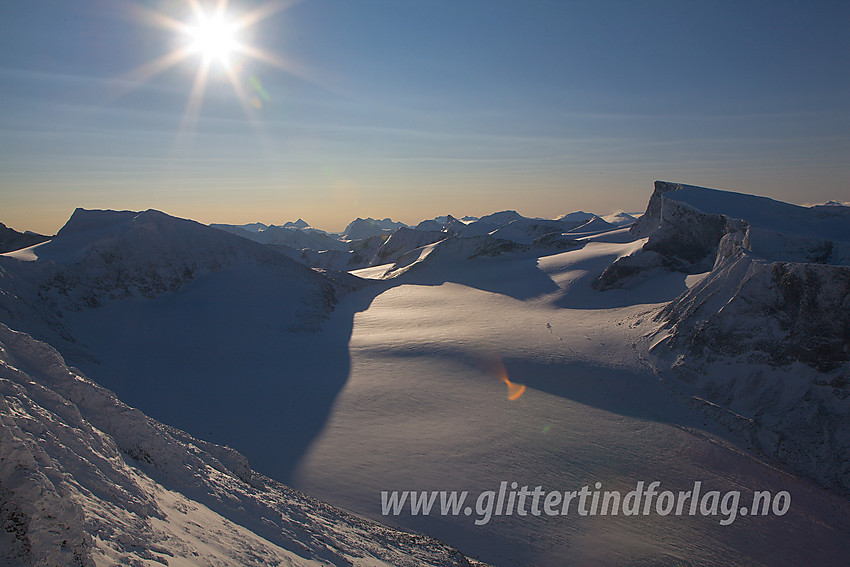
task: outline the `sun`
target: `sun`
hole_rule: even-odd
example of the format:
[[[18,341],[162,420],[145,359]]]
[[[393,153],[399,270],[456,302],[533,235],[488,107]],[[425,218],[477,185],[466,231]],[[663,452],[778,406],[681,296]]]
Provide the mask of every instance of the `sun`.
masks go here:
[[[297,4],[300,0],[269,0],[249,11],[241,11],[237,1],[231,11],[228,0],[171,0],[174,5],[182,4],[190,17],[186,20],[147,8],[134,1],[124,4],[139,20],[175,32],[178,46],[155,59],[143,64],[119,77],[116,96],[121,96],[163,72],[187,60],[198,59],[197,69],[181,122],[180,132],[190,132],[198,118],[207,84],[213,75],[226,77],[252,124],[257,113],[270,98],[259,79],[248,70],[248,61],[256,61],[273,66],[289,74],[311,81],[310,73],[294,62],[280,55],[258,47],[242,35],[258,23]]]
[[[237,40],[237,26],[235,22],[229,21],[223,11],[210,15],[200,12],[197,23],[185,26],[185,33],[190,38],[191,42],[188,48],[190,52],[200,54],[206,64],[213,63],[218,63],[228,67],[234,54],[240,50],[240,46]]]

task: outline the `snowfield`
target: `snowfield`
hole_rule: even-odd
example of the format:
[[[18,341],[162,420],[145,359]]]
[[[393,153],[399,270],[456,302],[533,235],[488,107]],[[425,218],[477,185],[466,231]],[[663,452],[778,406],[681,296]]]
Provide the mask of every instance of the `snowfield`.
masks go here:
[[[231,449],[207,443],[154,421],[118,400],[114,394],[67,367],[59,354],[52,348],[0,324],[0,412],[3,454],[0,464],[2,543],[0,559],[4,565],[279,565],[294,566],[347,565],[369,566],[471,565],[460,553],[427,537],[395,531],[318,502],[252,471],[243,456]]]
[[[341,236],[315,231],[303,220],[282,225],[201,225],[159,212],[78,211],[52,240],[0,256],[0,324],[3,441],[0,465],[0,545],[9,564],[329,565],[575,565],[843,565],[850,550],[850,272],[850,208],[837,206],[801,207],[753,196],[658,181],[644,215],[572,213],[555,220],[527,218],[512,210],[461,220],[448,214],[409,228],[390,220],[356,219]],[[741,506],[749,506],[755,491],[787,492],[791,505],[785,514],[738,515],[725,526],[722,515],[495,515],[482,525],[475,504],[477,496],[509,483],[563,493],[595,486],[624,493],[654,481],[673,493],[692,490],[741,491]],[[468,491],[469,514],[385,513],[382,491]]]

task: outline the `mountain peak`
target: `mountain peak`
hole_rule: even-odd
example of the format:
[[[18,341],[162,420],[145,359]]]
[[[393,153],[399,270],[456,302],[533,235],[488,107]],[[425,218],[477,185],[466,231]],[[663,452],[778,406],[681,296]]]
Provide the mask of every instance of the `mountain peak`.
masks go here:
[[[67,236],[71,234],[85,232],[94,230],[105,231],[112,229],[120,229],[121,226],[125,226],[141,213],[137,212],[93,209],[76,208],[69,219],[58,232],[57,236]]]
[[[304,229],[310,227],[309,223],[298,217],[298,220],[294,222],[287,222],[283,225],[283,228],[287,228]]]

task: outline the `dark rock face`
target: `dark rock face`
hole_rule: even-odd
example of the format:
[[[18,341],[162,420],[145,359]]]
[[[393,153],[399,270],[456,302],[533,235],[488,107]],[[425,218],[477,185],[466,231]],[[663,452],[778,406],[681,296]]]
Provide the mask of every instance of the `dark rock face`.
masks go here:
[[[655,181],[654,186],[654,191],[650,198],[647,208],[644,214],[636,220],[630,229],[630,233],[636,237],[641,238],[648,236],[661,227],[662,217],[662,195],[668,192],[680,190],[683,186],[681,184],[662,181]]]
[[[662,360],[668,360],[685,389],[721,409],[721,419],[730,415],[745,416],[730,428],[750,446],[780,465],[844,493],[850,493],[850,314],[850,267],[757,260],[743,254],[723,261],[703,281],[663,309],[659,315],[670,335],[652,351]]]
[[[668,259],[669,266],[674,266],[682,271],[691,272],[697,271],[714,263],[714,256],[721,238],[730,231],[729,222],[725,216],[706,214],[680,205],[673,201],[665,201],[663,207],[669,211],[663,217],[665,221],[657,231],[651,235],[643,249],[649,252],[656,252]]]
[[[806,264],[784,263],[773,263],[771,273],[771,281],[778,296],[770,306],[775,310],[770,314],[776,318],[781,328],[788,333],[787,347],[774,356],[784,363],[796,359],[813,366],[823,372],[833,370],[850,359],[850,267],[830,267]]]
[[[594,285],[599,291],[626,286],[637,276],[650,270],[659,268],[687,273],[697,273],[709,270],[715,262],[717,250],[723,236],[739,228],[741,224],[721,214],[711,214],[705,213],[685,203],[665,198],[664,195],[682,189],[683,185],[657,181],[645,214],[636,221],[629,231],[634,236],[648,239],[642,249],[629,256],[621,258],[604,271]]]

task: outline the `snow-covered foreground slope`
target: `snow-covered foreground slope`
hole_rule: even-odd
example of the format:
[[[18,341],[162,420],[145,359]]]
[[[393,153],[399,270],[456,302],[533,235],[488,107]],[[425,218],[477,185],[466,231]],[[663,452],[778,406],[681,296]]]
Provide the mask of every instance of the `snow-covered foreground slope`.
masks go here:
[[[0,563],[11,566],[178,565],[273,565],[290,566],[357,565],[368,567],[471,565],[460,553],[430,538],[393,530],[323,504],[252,471],[244,457],[230,449],[201,441],[179,430],[161,424],[119,401],[113,393],[95,384],[68,366],[54,349],[0,324],[0,521]]]
[[[782,472],[755,454],[704,410],[707,403],[670,387],[673,375],[654,369],[647,353],[659,326],[653,315],[696,280],[682,273],[665,273],[627,289],[598,292],[591,285],[609,263],[640,248],[645,240],[633,241],[626,230],[588,239],[581,247],[539,258],[531,252],[423,263],[421,269],[406,272],[355,316],[351,340],[351,375],[336,401],[326,428],[302,462],[293,484],[331,502],[407,528],[425,531],[495,565],[842,565],[850,549],[850,502],[808,481]],[[741,517],[726,527],[710,516],[501,516],[476,526],[479,515],[413,515],[409,509],[385,517],[381,504],[381,491],[469,491],[471,501],[486,490],[498,491],[501,482],[566,492],[601,483],[603,490],[631,491],[638,481],[655,482],[672,491],[690,491],[695,480],[716,491],[742,490],[742,503],[755,491],[790,492],[794,504],[785,516]],[[511,401],[505,379],[527,387],[522,396]]]

